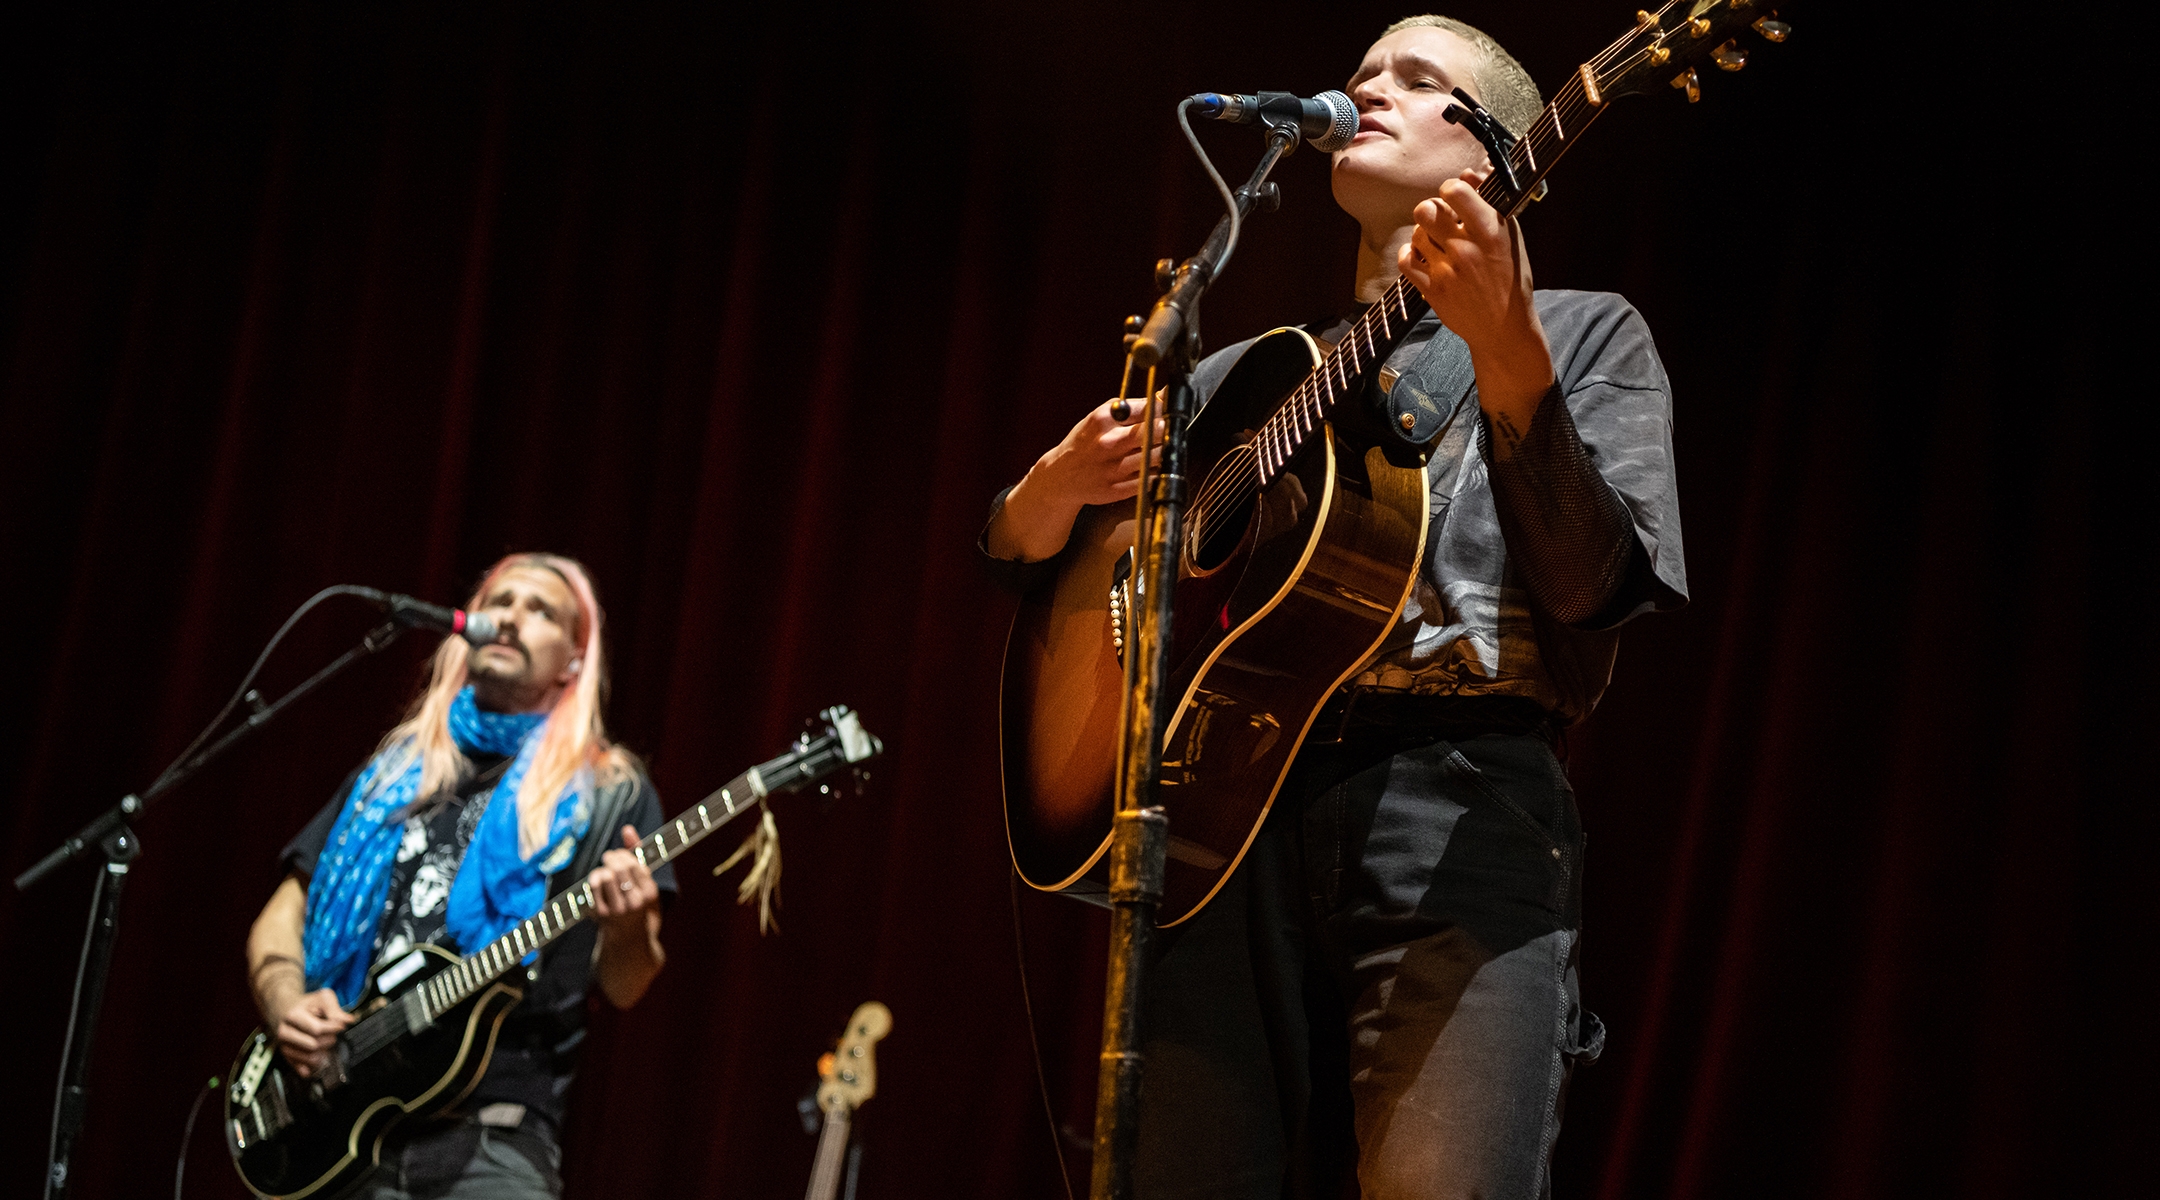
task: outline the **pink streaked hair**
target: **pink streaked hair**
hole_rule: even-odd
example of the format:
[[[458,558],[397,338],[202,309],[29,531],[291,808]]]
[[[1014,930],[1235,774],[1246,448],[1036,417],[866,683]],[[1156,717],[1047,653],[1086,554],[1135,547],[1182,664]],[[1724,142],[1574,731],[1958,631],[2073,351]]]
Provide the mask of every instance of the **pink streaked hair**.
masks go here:
[[[562,690],[550,713],[534,760],[517,790],[521,854],[528,858],[543,846],[557,796],[580,771],[590,769],[596,785],[605,786],[636,767],[636,758],[607,738],[602,712],[608,687],[602,635],[604,615],[586,569],[574,559],[548,553],[519,553],[504,557],[488,569],[465,607],[479,610],[503,573],[520,567],[551,571],[567,585],[578,608],[571,635],[582,663],[574,683]],[[413,753],[422,760],[422,773],[417,795],[428,798],[459,781],[467,763],[451,738],[447,719],[452,702],[466,683],[470,648],[461,637],[446,637],[434,657],[430,680],[405,719],[385,735],[378,753],[400,752],[393,768],[377,774],[383,784],[401,774]]]

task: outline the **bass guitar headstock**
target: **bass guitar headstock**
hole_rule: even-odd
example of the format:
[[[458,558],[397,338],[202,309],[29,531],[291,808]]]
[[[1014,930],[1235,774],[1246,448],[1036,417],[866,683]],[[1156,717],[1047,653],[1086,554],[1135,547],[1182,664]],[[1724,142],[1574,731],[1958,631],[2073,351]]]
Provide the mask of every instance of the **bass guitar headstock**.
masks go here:
[[[822,1055],[818,1064],[821,1081],[817,1091],[817,1102],[821,1111],[832,1114],[835,1110],[851,1112],[874,1095],[876,1084],[874,1046],[890,1031],[892,1020],[890,1010],[880,1002],[870,1001],[859,1006],[851,1017],[835,1051]]]
[[[1664,88],[1684,90],[1690,102],[1700,99],[1699,67],[1712,66],[1725,71],[1739,71],[1748,63],[1749,49],[1742,43],[1757,38],[1774,43],[1784,42],[1791,32],[1767,0],[1669,0],[1656,8],[1637,11],[1635,29],[1578,70],[1593,104],[1618,96],[1655,93]]]

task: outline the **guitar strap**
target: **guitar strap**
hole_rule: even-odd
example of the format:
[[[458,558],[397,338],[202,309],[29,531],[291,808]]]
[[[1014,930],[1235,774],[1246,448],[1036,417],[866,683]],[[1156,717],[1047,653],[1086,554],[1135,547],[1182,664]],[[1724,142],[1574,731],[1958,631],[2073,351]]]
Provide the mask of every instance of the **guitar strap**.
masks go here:
[[[607,787],[597,788],[592,801],[591,821],[587,835],[568,864],[547,881],[546,895],[553,896],[582,880],[600,866],[606,850],[620,846],[619,829],[626,821],[626,815],[639,790],[639,777],[634,773],[627,773]],[[555,950],[556,943],[540,951],[545,959]]]
[[[1391,432],[1408,443],[1423,446],[1440,433],[1474,382],[1474,368],[1466,342],[1443,325],[1439,325],[1405,370],[1398,371],[1384,364],[1378,372],[1375,407]],[[1335,349],[1332,342],[1316,336],[1315,341],[1330,354]]]
[[[1438,435],[1474,384],[1474,370],[1469,350],[1462,338],[1442,324],[1410,365],[1391,380],[1385,367],[1381,373],[1382,403],[1388,428],[1409,443],[1423,446]]]

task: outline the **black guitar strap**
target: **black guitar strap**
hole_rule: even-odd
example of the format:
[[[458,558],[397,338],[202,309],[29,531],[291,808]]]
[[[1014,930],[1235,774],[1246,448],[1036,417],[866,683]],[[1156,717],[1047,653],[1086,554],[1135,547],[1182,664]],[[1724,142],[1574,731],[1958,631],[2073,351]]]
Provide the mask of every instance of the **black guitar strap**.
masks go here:
[[[551,896],[582,880],[601,864],[603,854],[609,849],[621,847],[619,829],[626,821],[624,816],[639,791],[639,779],[635,773],[626,773],[611,785],[598,789],[592,801],[592,810],[587,833],[569,864],[548,881],[548,892]]]
[[[1438,435],[1474,384],[1474,369],[1466,342],[1443,325],[1439,326],[1412,363],[1391,381],[1383,369],[1381,403],[1388,428],[1408,443],[1423,445]]]

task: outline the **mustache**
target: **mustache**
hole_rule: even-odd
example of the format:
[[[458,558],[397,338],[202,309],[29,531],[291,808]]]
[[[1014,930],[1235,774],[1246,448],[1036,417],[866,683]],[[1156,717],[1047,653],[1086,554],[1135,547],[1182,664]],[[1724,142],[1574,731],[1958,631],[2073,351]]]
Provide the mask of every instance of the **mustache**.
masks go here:
[[[514,626],[506,623],[502,627],[495,640],[472,646],[470,657],[476,658],[485,648],[499,646],[515,650],[529,667],[532,661],[529,650],[523,646],[516,633]]]

